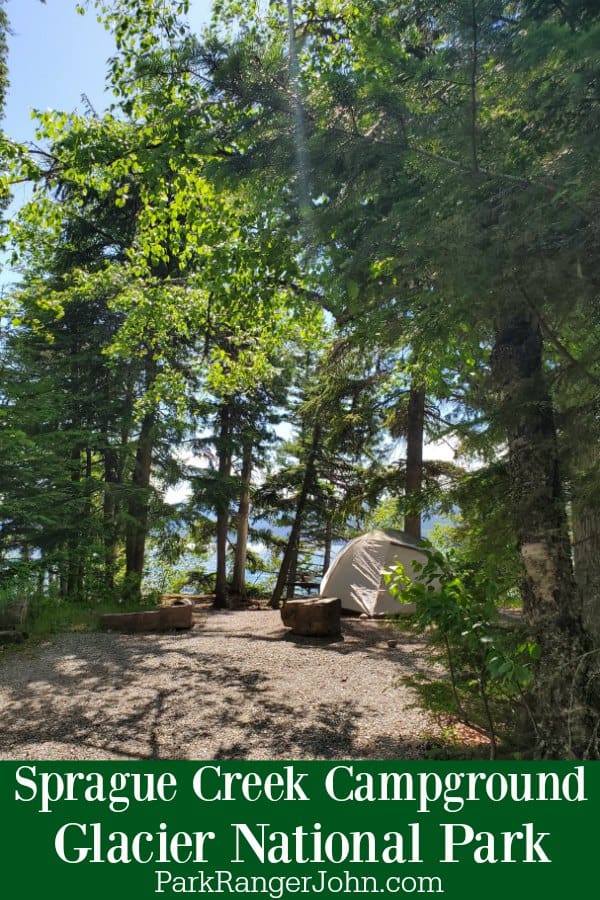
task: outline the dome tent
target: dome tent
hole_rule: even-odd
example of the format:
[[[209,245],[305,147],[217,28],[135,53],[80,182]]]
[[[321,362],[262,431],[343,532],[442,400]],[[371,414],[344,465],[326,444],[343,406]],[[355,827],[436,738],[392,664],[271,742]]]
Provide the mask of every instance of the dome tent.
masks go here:
[[[337,597],[341,599],[342,608],[366,614],[370,616],[394,613],[398,614],[414,611],[413,604],[403,605],[391,595],[383,577],[382,572],[402,562],[407,576],[412,579],[415,575],[411,561],[426,562],[426,556],[416,548],[416,540],[404,532],[390,529],[376,529],[354,539],[344,546],[335,558],[320,584],[320,597]]]

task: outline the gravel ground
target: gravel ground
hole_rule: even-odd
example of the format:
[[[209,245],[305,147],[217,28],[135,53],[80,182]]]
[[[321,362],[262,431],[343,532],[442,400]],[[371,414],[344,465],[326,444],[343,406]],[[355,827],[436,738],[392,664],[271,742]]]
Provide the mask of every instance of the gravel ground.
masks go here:
[[[343,639],[331,642],[291,636],[282,626],[278,611],[242,611],[202,612],[192,632],[137,635],[102,633],[70,633],[51,639],[31,653],[10,654],[0,665],[0,759],[317,759],[362,758],[401,759],[420,758],[436,728],[429,715],[417,705],[414,692],[401,681],[403,675],[432,672],[421,641],[378,622],[355,619],[343,619]],[[388,639],[397,639],[396,647],[389,647]]]

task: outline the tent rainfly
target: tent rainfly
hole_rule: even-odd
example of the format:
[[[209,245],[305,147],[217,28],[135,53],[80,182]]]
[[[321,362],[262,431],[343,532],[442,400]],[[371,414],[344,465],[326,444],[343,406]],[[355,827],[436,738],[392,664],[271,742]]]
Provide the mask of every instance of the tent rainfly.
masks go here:
[[[414,611],[414,604],[402,604],[390,594],[383,577],[383,571],[399,563],[403,564],[407,576],[412,579],[415,575],[411,561],[426,562],[424,554],[416,548],[416,540],[402,531],[377,529],[352,540],[338,553],[320,584],[320,597],[340,597],[343,608],[372,616],[393,613],[400,614]]]

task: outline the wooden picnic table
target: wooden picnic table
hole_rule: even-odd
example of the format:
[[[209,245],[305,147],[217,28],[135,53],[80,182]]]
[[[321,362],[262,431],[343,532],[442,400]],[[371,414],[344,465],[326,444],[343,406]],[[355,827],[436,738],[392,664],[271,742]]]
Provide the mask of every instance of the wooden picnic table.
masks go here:
[[[312,581],[305,579],[299,579],[301,580],[286,582],[286,587],[293,587],[294,589],[298,588],[306,592],[307,596],[314,591],[318,592],[320,587],[320,581]]]

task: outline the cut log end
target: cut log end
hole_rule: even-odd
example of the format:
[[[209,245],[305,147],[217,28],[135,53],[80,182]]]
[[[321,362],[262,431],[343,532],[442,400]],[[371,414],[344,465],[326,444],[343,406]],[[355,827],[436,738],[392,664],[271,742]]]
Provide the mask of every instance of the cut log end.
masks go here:
[[[29,611],[29,602],[25,600],[11,602],[7,604],[0,609],[0,629],[13,629],[23,625],[28,617]]]
[[[283,624],[291,629],[292,634],[304,636],[336,636],[340,634],[341,630],[340,618],[341,614],[341,600],[337,598],[307,598],[309,599],[288,600],[281,609],[281,616]]]

